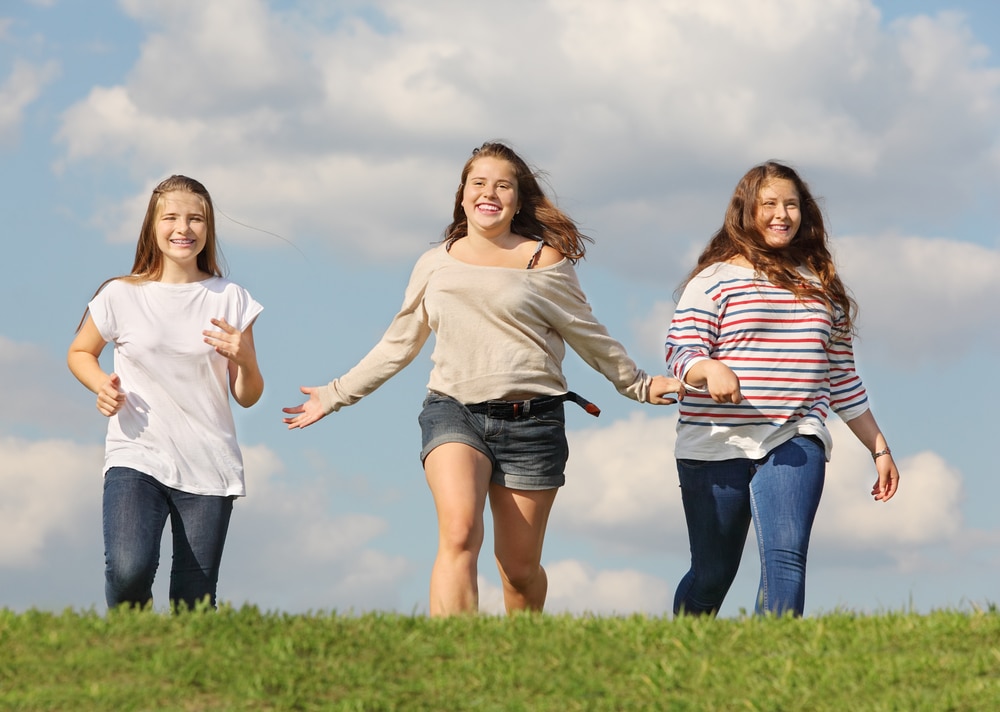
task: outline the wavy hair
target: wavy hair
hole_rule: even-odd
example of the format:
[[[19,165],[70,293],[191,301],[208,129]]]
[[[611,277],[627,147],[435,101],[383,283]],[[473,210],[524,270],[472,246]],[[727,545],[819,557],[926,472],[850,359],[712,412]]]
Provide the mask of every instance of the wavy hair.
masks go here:
[[[494,158],[508,162],[513,167],[516,179],[520,209],[514,217],[510,228],[513,233],[538,240],[555,249],[574,263],[585,256],[587,242],[594,242],[591,238],[581,233],[575,222],[552,202],[540,186],[539,175],[513,149],[503,143],[494,141],[484,143],[473,151],[463,168],[460,183],[456,192],[452,223],[444,230],[444,241],[452,241],[468,235],[468,220],[462,205],[465,184],[474,163],[481,158]]]
[[[769,161],[750,169],[738,183],[727,208],[723,225],[713,236],[699,257],[696,266],[685,279],[684,284],[707,266],[741,256],[748,260],[755,270],[774,284],[790,291],[799,299],[817,298],[842,311],[846,318],[845,329],[852,333],[858,309],[856,302],[848,293],[837,272],[829,247],[829,239],[821,209],[805,182],[792,167],[773,161]],[[795,187],[800,199],[801,222],[798,231],[788,246],[776,249],[768,246],[757,225],[756,218],[760,203],[760,193],[770,182],[781,179],[789,180]],[[819,284],[803,281],[798,266],[804,266],[816,276]]]
[[[135,283],[158,280],[163,273],[163,255],[157,244],[156,223],[161,214],[165,195],[172,192],[186,192],[198,196],[202,201],[206,223],[206,244],[197,257],[197,267],[202,271],[216,277],[224,276],[224,260],[218,247],[216,233],[214,207],[210,194],[203,184],[192,178],[181,175],[173,175],[158,184],[152,191],[140,231],[132,268],[129,274],[110,278],[104,281],[95,292],[94,297],[109,283],[120,279]],[[86,319],[88,311],[86,309],[77,330],[81,328]]]

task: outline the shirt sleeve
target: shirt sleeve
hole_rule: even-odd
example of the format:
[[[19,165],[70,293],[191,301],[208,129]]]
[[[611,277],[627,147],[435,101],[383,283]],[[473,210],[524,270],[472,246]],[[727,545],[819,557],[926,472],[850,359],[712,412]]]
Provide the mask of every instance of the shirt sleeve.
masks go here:
[[[550,317],[550,322],[569,346],[591,367],[606,377],[621,394],[640,402],[649,402],[651,379],[628,355],[623,345],[610,336],[605,326],[596,319],[582,289],[574,268],[569,263],[565,269],[555,272],[549,296],[554,312]]]
[[[830,368],[830,407],[846,422],[854,419],[869,409],[867,395],[862,381],[855,368],[852,334],[846,327],[846,317],[839,311],[832,329],[829,345],[827,349]]]
[[[103,340],[110,343],[114,342],[118,334],[118,330],[110,303],[110,295],[118,286],[115,280],[108,282],[93,298],[88,304],[89,314]]]
[[[405,292],[402,305],[379,342],[360,362],[346,373],[318,390],[320,401],[327,413],[334,412],[345,406],[352,405],[375,390],[410,363],[419,353],[431,333],[428,317],[424,304],[424,297],[429,279],[433,271],[433,250],[420,258],[414,268]]]
[[[246,330],[256,319],[264,309],[262,305],[253,298],[249,291],[242,287],[238,287],[237,296],[238,321],[235,325],[241,332]]]
[[[665,344],[665,358],[668,372],[678,379],[682,381],[692,366],[701,361],[710,359],[719,337],[719,315],[718,304],[697,280],[693,279],[685,286],[671,321]]]

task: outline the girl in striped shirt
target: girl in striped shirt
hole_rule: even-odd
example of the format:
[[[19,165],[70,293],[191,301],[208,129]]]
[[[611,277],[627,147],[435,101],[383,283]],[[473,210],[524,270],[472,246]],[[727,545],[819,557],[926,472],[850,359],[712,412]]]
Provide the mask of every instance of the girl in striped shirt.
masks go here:
[[[722,228],[713,236],[685,283],[666,341],[667,366],[688,390],[680,406],[675,454],[690,542],[692,564],[675,593],[674,613],[700,614],[717,612],[737,572],[752,518],[761,556],[761,575],[755,613],[803,613],[806,554],[832,444],[825,421],[832,408],[872,453],[879,476],[872,489],[874,499],[885,503],[896,493],[899,476],[893,457],[870,409],[863,384],[854,369],[852,338],[856,306],[836,273],[821,212],[807,186],[793,169],[773,161],[752,168],[739,182],[729,204]]]

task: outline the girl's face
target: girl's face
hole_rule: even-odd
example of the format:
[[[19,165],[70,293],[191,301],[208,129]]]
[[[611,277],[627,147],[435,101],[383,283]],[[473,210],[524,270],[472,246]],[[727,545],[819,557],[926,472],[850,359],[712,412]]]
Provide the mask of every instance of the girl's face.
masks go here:
[[[506,160],[490,157],[483,157],[474,161],[470,169],[464,185],[462,204],[470,229],[488,233],[501,233],[507,231],[519,206],[518,188],[514,167]]]
[[[157,245],[165,260],[186,268],[197,265],[197,257],[206,246],[208,229],[204,202],[200,196],[184,191],[172,191],[162,194],[160,201],[155,226]]]
[[[800,196],[793,182],[786,179],[773,179],[764,185],[759,194],[756,212],[756,227],[769,247],[778,249],[787,247],[795,236],[801,224]]]

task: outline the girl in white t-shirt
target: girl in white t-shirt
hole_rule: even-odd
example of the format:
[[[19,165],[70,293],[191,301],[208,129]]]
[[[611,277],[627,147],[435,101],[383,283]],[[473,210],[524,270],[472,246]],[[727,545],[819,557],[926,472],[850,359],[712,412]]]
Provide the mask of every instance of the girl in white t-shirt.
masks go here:
[[[229,392],[243,408],[259,401],[264,385],[254,349],[253,325],[262,308],[245,289],[223,278],[218,259],[213,204],[205,187],[191,178],[175,175],[161,182],[152,193],[140,233],[131,274],[105,281],[90,303],[67,355],[71,372],[97,396],[97,409],[109,419],[104,470],[103,523],[106,564],[106,597],[108,606],[150,604],[162,533],[169,516],[173,539],[173,558],[169,591],[171,603],[191,608],[207,597],[214,607],[221,557],[235,497],[245,495],[243,464],[229,402]],[[114,372],[108,375],[98,361],[108,342],[114,343]]]

